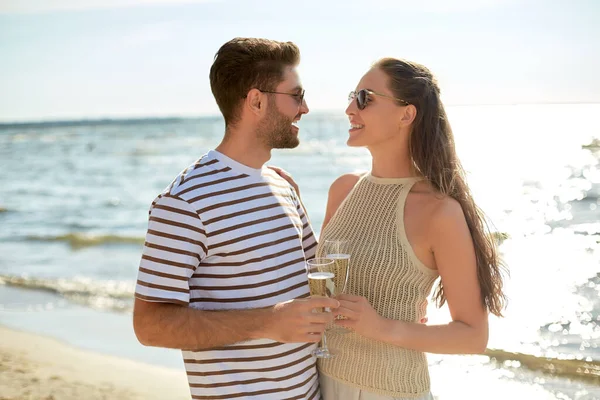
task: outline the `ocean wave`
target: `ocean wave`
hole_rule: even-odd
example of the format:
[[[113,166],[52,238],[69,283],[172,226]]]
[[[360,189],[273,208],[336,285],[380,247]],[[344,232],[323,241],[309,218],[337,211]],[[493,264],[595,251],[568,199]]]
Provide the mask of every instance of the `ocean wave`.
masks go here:
[[[33,235],[27,236],[27,240],[40,241],[51,241],[68,242],[72,248],[79,248],[93,246],[97,246],[105,244],[144,244],[144,238],[140,237],[135,237],[115,235],[110,234],[106,235],[100,234],[74,233],[69,233],[64,235],[52,236],[37,236]]]
[[[600,361],[593,360],[589,357],[585,359],[547,357],[521,353],[511,352],[499,349],[488,349],[485,353],[491,361],[501,363],[505,367],[524,367],[531,370],[540,371],[551,375],[574,379],[594,384],[600,384]]]
[[[0,275],[0,284],[16,287],[28,289],[45,291],[57,294],[76,303],[96,309],[107,310],[111,310],[121,312],[128,312],[132,311],[134,292],[134,283],[122,281],[99,281],[86,278],[62,279],[43,279],[19,276],[4,275]]]
[[[503,232],[501,232],[495,231],[491,233],[492,238],[495,240],[498,245],[500,245],[506,240],[510,238],[510,234]]]
[[[580,146],[584,149],[590,150],[593,151],[600,151],[600,139],[596,138],[593,138],[591,142],[588,144]]]
[[[0,275],[0,284],[26,289],[46,291],[57,294],[75,303],[96,309],[130,313],[133,309],[135,283],[123,281],[100,281],[87,278],[61,279],[42,279],[20,276]],[[502,349],[487,349],[484,354],[492,363],[496,363],[505,368],[525,368],[556,376],[579,380],[594,384],[600,384],[600,360],[594,360],[590,357],[583,359],[560,357],[552,357],[507,351]]]

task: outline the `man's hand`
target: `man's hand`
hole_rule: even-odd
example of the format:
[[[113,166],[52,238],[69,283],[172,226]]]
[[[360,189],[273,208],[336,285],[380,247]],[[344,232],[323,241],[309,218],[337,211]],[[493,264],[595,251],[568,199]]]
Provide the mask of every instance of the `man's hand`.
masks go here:
[[[258,334],[258,337],[268,338],[283,343],[319,342],[326,327],[333,319],[333,313],[329,312],[318,312],[325,308],[336,310],[340,303],[335,299],[322,297],[313,297],[311,298],[290,300],[286,302],[280,303],[273,307],[265,319],[265,325]]]

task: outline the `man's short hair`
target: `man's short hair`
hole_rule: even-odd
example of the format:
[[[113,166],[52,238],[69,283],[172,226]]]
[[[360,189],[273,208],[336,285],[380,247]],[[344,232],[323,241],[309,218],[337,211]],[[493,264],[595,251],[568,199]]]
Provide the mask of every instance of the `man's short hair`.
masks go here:
[[[240,105],[241,101],[251,89],[256,88],[260,90],[271,91],[282,81],[285,67],[298,65],[300,61],[300,50],[293,42],[282,42],[258,38],[235,38],[224,44],[217,52],[210,73],[210,79],[211,89],[220,110],[225,120],[226,127],[236,123],[240,117]]]

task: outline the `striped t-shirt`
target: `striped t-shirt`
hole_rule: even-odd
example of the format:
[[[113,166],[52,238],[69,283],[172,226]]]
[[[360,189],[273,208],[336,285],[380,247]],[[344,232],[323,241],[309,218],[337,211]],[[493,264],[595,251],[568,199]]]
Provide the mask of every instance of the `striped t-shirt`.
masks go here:
[[[287,300],[309,296],[304,260],[315,256],[316,241],[305,211],[290,185],[269,168],[255,169],[243,165],[216,151],[212,150],[178,176],[165,192],[157,197],[150,208],[149,224],[136,287],[136,297],[145,301],[168,302],[205,310],[230,310],[268,307]],[[310,354],[316,345],[309,343],[279,343],[266,338],[203,351],[182,351],[193,399],[304,399],[319,399],[319,392],[315,358]]]

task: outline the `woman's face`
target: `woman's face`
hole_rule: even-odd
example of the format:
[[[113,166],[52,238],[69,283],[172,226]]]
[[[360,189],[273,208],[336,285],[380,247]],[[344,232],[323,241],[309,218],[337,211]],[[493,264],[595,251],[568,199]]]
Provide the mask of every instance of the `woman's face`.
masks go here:
[[[355,89],[355,94],[364,89],[377,94],[366,94],[366,105],[364,109],[359,109],[356,98],[351,101],[346,110],[351,124],[347,144],[352,147],[376,147],[397,141],[400,137],[404,107],[398,104],[388,86],[388,77],[380,68],[373,68],[364,75]]]

